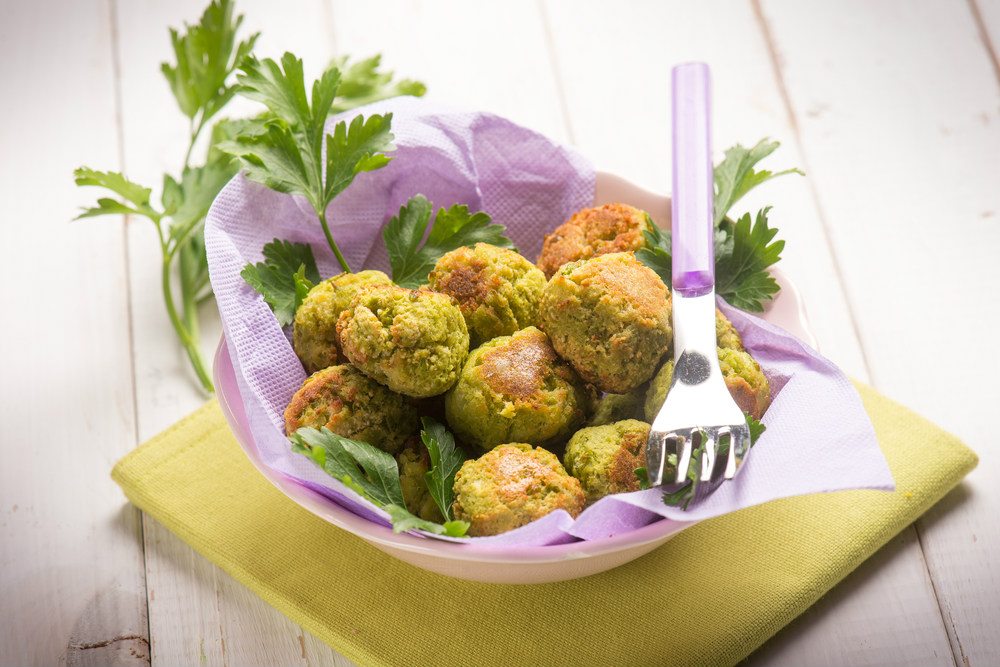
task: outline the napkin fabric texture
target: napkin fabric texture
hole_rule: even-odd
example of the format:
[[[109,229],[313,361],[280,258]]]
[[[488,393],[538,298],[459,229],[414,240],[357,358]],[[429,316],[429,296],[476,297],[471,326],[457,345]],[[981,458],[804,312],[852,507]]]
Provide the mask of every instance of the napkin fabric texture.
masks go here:
[[[592,205],[595,168],[571,147],[560,145],[530,130],[488,113],[457,110],[406,96],[370,105],[330,120],[333,124],[356,114],[391,113],[396,147],[388,167],[359,175],[351,186],[331,204],[327,217],[339,246],[353,268],[387,269],[386,252],[378,231],[408,198],[422,192],[439,208],[459,203],[490,214],[528,259],[536,259],[544,236],[580,209]],[[562,509],[527,527],[476,541],[521,545],[541,545],[624,533],[662,516],[679,520],[703,519],[792,495],[859,488],[892,490],[893,480],[856,391],[840,369],[794,337],[758,318],[720,303],[771,382],[773,401],[763,420],[767,428],[735,480],[685,511],[664,505],[656,488],[602,499],[574,521]],[[384,512],[347,491],[304,456],[291,452],[283,430],[283,411],[306,377],[289,341],[289,331],[280,327],[263,299],[239,275],[245,264],[260,262],[262,246],[276,238],[312,244],[323,277],[338,273],[313,211],[302,198],[281,194],[238,176],[219,195],[207,217],[205,236],[211,278],[249,426],[263,463],[362,515],[387,522]]]
[[[977,464],[977,456],[953,436],[867,387],[857,386],[896,484],[896,491],[851,490],[781,499],[700,522],[636,561],[593,576],[553,584],[513,585],[473,583],[427,572],[394,559],[359,538],[320,519],[287,498],[260,475],[237,444],[214,400],[119,461],[111,475],[135,504],[294,621],[359,665],[510,665],[734,665],[747,656],[954,487]]]

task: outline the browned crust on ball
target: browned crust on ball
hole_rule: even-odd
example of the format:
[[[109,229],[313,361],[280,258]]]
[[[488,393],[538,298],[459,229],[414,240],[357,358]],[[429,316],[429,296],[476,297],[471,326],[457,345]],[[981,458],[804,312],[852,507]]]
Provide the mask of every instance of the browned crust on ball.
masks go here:
[[[480,373],[487,383],[496,393],[522,400],[528,400],[543,389],[546,376],[550,373],[549,368],[558,358],[546,335],[538,329],[530,329],[515,334],[506,345],[484,352],[481,358]]]
[[[581,210],[545,237],[542,251],[536,263],[549,279],[566,263],[608,253],[634,251],[644,247],[646,243],[643,232],[648,226],[646,212],[618,202]]]
[[[639,480],[635,473],[635,469],[646,466],[646,443],[648,436],[648,427],[644,433],[629,431],[623,435],[621,445],[608,469],[608,479],[614,492],[628,492],[640,489]]]

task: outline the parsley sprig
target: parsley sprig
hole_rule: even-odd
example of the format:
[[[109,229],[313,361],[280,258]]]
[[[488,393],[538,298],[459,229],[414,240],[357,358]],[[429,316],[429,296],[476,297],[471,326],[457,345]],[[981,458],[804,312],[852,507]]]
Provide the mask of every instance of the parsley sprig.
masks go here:
[[[216,195],[236,171],[229,158],[211,151],[203,165],[191,165],[192,151],[203,130],[233,96],[234,88],[229,81],[238,61],[252,50],[258,34],[236,43],[236,34],[242,22],[242,16],[235,16],[231,0],[216,0],[206,8],[198,24],[186,27],[186,32],[170,31],[176,64],[163,63],[161,67],[181,111],[189,120],[190,136],[179,180],[168,174],[164,175],[160,206],[152,204],[152,189],[133,182],[120,173],[81,167],[74,171],[76,185],[102,187],[118,197],[99,197],[96,206],[85,209],[76,219],[112,214],[137,215],[149,219],[157,229],[161,252],[161,288],[168,315],[204,390],[210,394],[214,391],[208,365],[201,352],[197,305],[211,297],[203,235],[204,217]],[[180,299],[174,298],[174,274],[179,277]]]
[[[290,436],[292,451],[306,455],[328,474],[342,482],[349,488],[387,512],[397,533],[417,529],[434,534],[461,537],[465,535],[469,526],[468,522],[453,519],[451,507],[454,497],[452,488],[455,474],[464,460],[464,453],[456,447],[452,436],[442,425],[431,418],[424,417],[421,437],[431,456],[432,466],[427,475],[428,486],[445,520],[442,524],[421,519],[406,509],[399,477],[398,464],[392,456],[368,443],[343,437],[327,429],[301,428]]]
[[[301,60],[286,51],[279,64],[271,59],[258,60],[252,56],[247,57],[240,66],[238,91],[241,95],[264,104],[272,114],[249,122],[243,126],[235,139],[223,143],[219,147],[240,159],[248,179],[264,184],[280,193],[304,195],[316,212],[327,242],[343,270],[349,272],[350,268],[331,234],[326,217],[326,209],[332,200],[351,184],[358,173],[382,168],[391,160],[384,153],[394,150],[390,128],[392,114],[356,116],[349,125],[343,121],[337,124],[332,134],[326,133],[325,125],[342,81],[341,71],[332,64],[312,85],[311,96],[307,96]]]
[[[454,500],[454,479],[465,460],[464,452],[456,446],[454,438],[441,424],[432,418],[423,417],[422,424],[421,438],[428,451],[431,462],[431,468],[426,474],[426,482],[430,493],[446,521],[453,521],[452,507]]]
[[[166,312],[205,393],[214,393],[208,365],[201,352],[197,306],[212,298],[203,233],[205,214],[224,185],[238,172],[239,165],[232,156],[217,149],[216,145],[265,128],[265,118],[216,120],[241,85],[233,76],[240,64],[252,54],[259,32],[237,42],[243,16],[235,14],[233,0],[212,0],[196,25],[185,25],[183,30],[169,29],[175,62],[161,64],[161,70],[189,127],[189,139],[179,176],[164,174],[159,205],[153,202],[153,189],[133,181],[120,172],[98,170],[84,166],[74,171],[76,185],[103,188],[112,196],[99,197],[95,206],[86,208],[76,219],[107,215],[141,216],[151,221],[157,229],[162,257],[161,283]],[[345,55],[332,63],[341,73],[337,102],[328,111],[335,113],[399,94],[424,95],[424,84],[407,80],[394,81],[392,72],[379,72],[380,57],[376,56],[349,65]],[[194,148],[210,126],[209,148],[201,165],[193,161]]]
[[[803,173],[797,169],[789,169],[775,173],[767,170],[754,170],[755,165],[779,148],[779,142],[763,139],[749,150],[738,144],[725,152],[724,159],[714,168],[714,207],[716,278],[716,293],[732,305],[751,312],[762,312],[764,302],[771,300],[780,287],[766,269],[778,261],[784,246],[784,240],[774,240],[778,230],[768,226],[767,214],[770,206],[758,212],[752,224],[749,212],[735,221],[728,217],[731,209],[742,197],[755,187],[775,177],[791,173]],[[653,270],[669,285],[671,281],[671,234],[651,224],[649,229],[644,232],[648,246],[636,252],[637,258]]]

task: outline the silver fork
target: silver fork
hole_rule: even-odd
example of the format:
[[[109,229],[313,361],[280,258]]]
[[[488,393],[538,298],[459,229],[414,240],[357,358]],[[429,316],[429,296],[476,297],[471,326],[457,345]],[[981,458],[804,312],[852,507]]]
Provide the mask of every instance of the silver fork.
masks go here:
[[[673,142],[672,251],[672,314],[674,337],[674,374],[666,400],[652,423],[646,447],[647,478],[652,486],[685,483],[696,451],[694,480],[713,484],[734,477],[749,450],[750,434],[746,418],[731,396],[724,382],[718,360],[715,327],[713,176],[710,143],[710,80],[708,66],[703,63],[687,63],[675,67],[672,72]],[[673,479],[664,479],[673,459],[676,467]]]

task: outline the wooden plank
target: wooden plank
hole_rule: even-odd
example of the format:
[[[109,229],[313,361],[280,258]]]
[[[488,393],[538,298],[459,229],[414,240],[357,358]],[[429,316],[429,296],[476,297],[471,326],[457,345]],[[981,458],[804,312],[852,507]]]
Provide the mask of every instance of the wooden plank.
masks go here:
[[[5,313],[0,333],[0,418],[4,457],[0,478],[0,664],[148,664],[139,514],[127,504],[108,474],[113,463],[136,444],[126,286],[127,272],[122,221],[112,217],[71,223],[82,205],[93,205],[96,194],[73,187],[73,169],[84,164],[118,168],[109,8],[104,1],[85,1],[59,7],[60,20],[53,21],[48,3],[8,3],[0,27],[0,58],[8,117],[0,128],[5,157],[0,163],[0,197],[5,203],[3,221],[4,262],[0,263]]]
[[[782,72],[805,149],[815,165],[815,181],[870,364],[875,386],[963,439],[981,455],[980,465],[959,488],[918,522],[921,543],[957,663],[994,664],[1000,661],[1000,640],[994,629],[1000,625],[1000,564],[1000,527],[995,519],[1000,493],[992,482],[1000,472],[991,409],[1000,399],[1000,391],[982,367],[982,332],[995,330],[1000,320],[989,293],[998,276],[995,252],[1000,235],[996,220],[1000,205],[997,177],[1000,172],[1000,93],[995,56],[986,46],[973,12],[963,3],[851,2],[835,6],[768,0],[761,3],[782,61]],[[996,44],[996,2],[976,3]]]
[[[298,627],[194,551],[157,522],[145,516],[149,616],[153,661],[163,664],[342,664],[338,655]],[[121,42],[122,117],[125,139],[125,161],[131,177],[153,187],[158,199],[163,173],[179,174],[188,140],[188,126],[159,71],[159,63],[173,60],[167,28],[196,23],[207,2],[200,0],[169,3],[151,1],[118,3],[116,16]],[[146,440],[201,405],[205,399],[169,323],[160,293],[159,248],[154,228],[143,220],[129,225],[129,256],[133,267],[131,283],[140,440]],[[309,18],[325,15],[323,3],[306,1],[274,5],[264,2],[237,2],[236,9],[245,16],[241,39],[260,30],[257,56],[279,58],[284,50],[293,50],[312,71],[321,68],[330,56],[327,23]],[[200,310],[204,353],[210,362],[222,331],[213,302]],[[237,99],[225,111],[230,116],[250,115],[260,107]],[[305,658],[303,642],[311,649]]]
[[[807,179],[787,176],[761,187],[759,193],[740,203],[743,212],[774,203],[770,218],[787,242],[782,266],[804,292],[808,314],[823,352],[855,378],[868,380],[868,364],[857,337],[849,300],[840,279],[839,259],[830,251],[823,207],[812,184],[813,156],[797,139],[796,116],[789,116],[765,34],[750,3],[624,3],[607,13],[599,3],[549,1],[546,5],[574,140],[589,155],[634,181],[662,191],[669,189],[669,70],[675,63],[702,59],[712,66],[714,85],[714,144],[716,151],[738,142],[748,145],[765,136],[780,140],[784,146],[764,166],[775,170],[797,165],[807,171]],[[915,662],[950,661],[950,652],[930,582],[923,575],[923,561],[912,529],[899,538],[907,545],[875,558],[840,587],[851,594],[833,594],[796,624],[794,631],[781,634],[750,661],[759,664],[877,664],[885,659],[888,647],[910,645],[912,653],[902,656]],[[904,627],[896,620],[904,614],[914,620]],[[907,591],[905,596],[886,596],[887,590]]]
[[[470,3],[459,0],[411,0],[403,3],[392,0],[377,0],[360,3],[347,0],[331,0],[337,51],[361,58],[380,53],[386,69],[396,71],[399,76],[421,80],[428,85],[427,99],[465,109],[490,111],[560,141],[568,141],[566,122],[560,102],[558,86],[537,4],[531,0],[517,0],[501,3]]]

